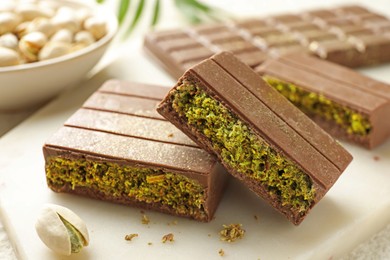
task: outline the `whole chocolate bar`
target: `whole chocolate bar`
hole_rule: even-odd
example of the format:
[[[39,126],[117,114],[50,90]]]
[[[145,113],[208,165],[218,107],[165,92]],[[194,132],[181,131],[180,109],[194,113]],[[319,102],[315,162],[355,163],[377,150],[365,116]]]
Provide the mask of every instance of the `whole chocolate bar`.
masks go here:
[[[144,46],[147,51],[158,60],[163,67],[175,78],[180,77],[187,69],[218,52],[223,51],[228,51],[233,53],[242,61],[253,68],[260,64],[269,57],[276,57],[290,53],[308,53],[339,64],[350,67],[356,67],[376,64],[390,61],[390,20],[363,7],[352,5],[327,9],[323,9],[293,14],[276,15],[263,18],[251,19],[216,24],[212,24],[167,31],[153,32],[145,36]]]
[[[63,127],[46,142],[43,148],[46,164],[45,168],[48,185],[53,191],[71,193],[108,201],[150,209],[203,221],[210,221],[216,209],[225,185],[227,174],[215,158],[200,148],[170,123],[164,120],[154,109],[167,92],[168,88],[112,80],[107,82],[85,102],[82,108],[66,121]]]
[[[214,153],[231,174],[245,183],[247,187],[266,200],[292,222],[297,225],[303,220],[309,211],[327,192],[352,160],[352,156],[322,129],[265,82],[249,67],[241,62],[230,53],[224,52],[212,57],[191,68],[181,77],[176,85],[158,107],[157,111],[174,124],[207,151]]]
[[[276,59],[270,59],[255,69],[267,82],[331,134],[336,137],[351,141],[371,149],[383,143],[390,135],[390,120],[384,120],[390,113],[390,85],[375,80],[345,67],[305,55],[290,54]]]

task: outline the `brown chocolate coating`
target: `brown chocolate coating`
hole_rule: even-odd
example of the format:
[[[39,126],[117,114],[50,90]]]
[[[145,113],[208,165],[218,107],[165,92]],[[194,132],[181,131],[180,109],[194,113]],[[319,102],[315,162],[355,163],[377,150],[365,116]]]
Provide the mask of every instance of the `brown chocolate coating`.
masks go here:
[[[364,136],[353,135],[348,133],[334,122],[324,119],[319,116],[308,114],[310,116],[325,129],[335,137],[352,141],[365,147],[371,149],[383,143],[390,135],[390,124],[387,120],[383,120],[390,114],[390,85],[384,83],[373,79],[345,67],[309,56],[291,54],[277,59],[269,60],[261,65],[255,70],[262,75],[267,75],[283,81],[291,83],[302,88],[307,91],[323,95],[327,98],[336,103],[365,115],[368,119],[372,127],[368,135]]]
[[[232,21],[225,23],[207,24],[183,29],[155,32],[146,35],[144,43],[145,50],[157,59],[164,68],[175,78],[179,78],[186,70],[205,59],[221,51],[228,51],[233,53],[242,61],[253,68],[263,62],[269,57],[276,57],[290,53],[308,53],[330,61],[350,67],[366,66],[390,61],[390,19],[365,8],[355,5],[349,5],[328,9],[322,9],[294,14],[283,14],[260,18]],[[258,55],[250,55],[255,52]]]
[[[195,84],[226,107],[271,147],[291,160],[310,178],[317,191],[313,206],[323,197],[351,161],[353,157],[326,133],[266,83],[249,67],[229,53],[224,52],[216,55],[193,67],[187,71],[158,107],[157,111],[174,124],[205,149],[216,154],[220,160],[231,174],[244,182],[250,189],[263,198],[295,224],[299,224],[305,216],[292,211],[283,206],[267,192],[265,187],[223,161],[221,154],[213,146],[209,139],[186,122],[184,118],[180,116],[173,110],[170,97],[174,93],[176,88],[184,79]]]
[[[66,159],[88,159],[99,162],[108,162],[127,166],[147,168],[180,174],[197,181],[204,189],[206,196],[204,207],[207,217],[197,216],[185,216],[166,206],[156,203],[146,203],[137,201],[125,195],[117,196],[108,195],[92,187],[73,187],[69,182],[60,187],[48,184],[53,191],[78,194],[102,200],[131,205],[204,221],[211,220],[221,198],[227,176],[222,167],[213,156],[201,149],[185,135],[155,112],[157,101],[162,99],[167,92],[169,88],[133,83],[128,83],[115,80],[107,82],[85,102],[83,106],[65,122],[64,126],[47,140],[43,148],[45,159],[48,160],[52,157],[58,157]]]

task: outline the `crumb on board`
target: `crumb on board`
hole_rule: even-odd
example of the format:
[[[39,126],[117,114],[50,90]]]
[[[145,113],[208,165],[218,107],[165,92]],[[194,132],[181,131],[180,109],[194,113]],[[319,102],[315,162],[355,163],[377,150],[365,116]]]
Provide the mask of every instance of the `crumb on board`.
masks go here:
[[[225,254],[224,250],[222,249],[220,249],[218,253],[219,253],[220,256],[224,256]]]
[[[175,220],[166,224],[169,226],[172,225],[176,225],[179,223],[177,222],[179,221]]]
[[[374,156],[373,157],[374,161],[379,161],[380,159],[380,157],[376,155]]]
[[[132,241],[133,238],[138,237],[138,234],[134,233],[135,234],[131,234],[125,235],[125,240],[130,241]]]
[[[149,247],[151,244],[152,246],[152,242],[148,242]]]
[[[254,215],[254,219],[257,221],[258,220],[258,216],[256,215]]]
[[[141,223],[146,225],[150,223],[150,221],[148,217],[144,214],[143,214],[141,222],[143,222]]]
[[[167,137],[173,137],[174,136],[173,133],[171,133],[167,135],[169,136]]]
[[[241,224],[230,224],[228,225],[223,225],[223,228],[220,232],[220,237],[222,241],[231,242],[233,242],[237,240],[238,239],[242,239],[245,233],[245,230],[243,229]]]
[[[162,237],[162,243],[166,243],[167,241],[172,242],[174,241],[174,235],[171,233],[167,234]]]

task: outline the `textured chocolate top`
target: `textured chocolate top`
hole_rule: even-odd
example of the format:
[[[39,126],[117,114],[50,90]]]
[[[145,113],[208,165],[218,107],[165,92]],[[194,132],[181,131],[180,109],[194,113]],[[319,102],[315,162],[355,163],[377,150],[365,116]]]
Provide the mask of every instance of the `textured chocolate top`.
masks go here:
[[[312,71],[315,69],[308,69],[304,66],[295,65],[300,62],[288,61],[293,59],[283,58],[285,59],[274,59],[267,61],[256,69],[256,71],[263,75],[268,75],[284,81],[292,83],[305,89],[311,92],[320,93],[338,103],[344,104],[353,109],[364,113],[369,114],[386,104],[388,100],[377,95],[365,89],[357,88],[353,85],[346,83],[341,80],[333,80],[336,75],[328,77],[327,74],[333,74],[329,70],[324,73],[317,73]],[[316,67],[316,58],[312,58],[312,67]],[[350,77],[352,73],[357,74],[356,72],[351,71]]]
[[[331,187],[352,159],[351,155],[320,128],[315,126],[311,120],[262,80],[260,76],[229,53],[221,53],[209,59],[190,69],[188,73],[193,73],[202,83],[208,87],[216,98],[229,106],[233,112],[254,128],[253,130],[274,147],[285,154],[298,164],[312,179],[326,190]],[[291,116],[299,120],[295,123],[288,123],[284,119]],[[307,132],[308,128],[316,131]],[[289,110],[289,114],[285,113]]]
[[[111,80],[106,83],[86,101],[82,107],[71,117],[65,122],[65,126],[46,141],[45,147],[58,148],[117,161],[130,162],[134,164],[176,170],[174,171],[193,172],[185,174],[195,178],[194,174],[209,175],[215,167],[215,158],[197,146],[185,135],[154,111],[159,99],[160,101],[167,92],[169,88],[132,83],[127,83],[115,80]],[[205,184],[205,179],[201,178],[201,183]]]
[[[87,100],[79,110],[74,113],[56,133],[46,141],[43,150],[46,162],[48,185],[54,192],[62,192],[85,196],[96,199],[154,210],[178,216],[187,217],[202,221],[211,221],[222,196],[228,175],[215,157],[200,148],[185,135],[170,123],[155,112],[157,103],[168,93],[168,88],[113,80],[107,82]],[[185,176],[197,182],[202,187],[202,204],[197,210],[193,204],[176,206],[177,189],[168,190],[176,182],[170,182],[160,190],[154,192],[161,194],[163,200],[159,201],[149,196],[147,190],[145,197],[129,194],[125,183],[112,186],[108,192],[104,186],[109,184],[95,174],[100,174],[88,168],[84,169],[82,165],[84,159],[96,163],[110,163],[137,168],[147,168],[161,173],[173,173]],[[74,177],[70,177],[60,169],[51,170],[51,158],[57,158],[73,160],[81,176],[85,170],[87,176],[93,176],[93,182],[75,181]],[[114,174],[115,182],[122,183],[121,177],[126,180],[126,176],[116,176],[121,173],[120,169],[117,173],[107,170],[105,174]],[[147,177],[146,182],[133,184],[143,186],[149,184]],[[181,208],[188,206],[188,210]]]
[[[182,171],[191,171],[203,174],[208,174],[212,169],[215,163],[214,158],[204,151],[198,148],[177,145],[138,138],[102,132],[94,130],[71,127],[63,127],[58,131],[46,142],[46,146],[66,149],[89,154],[105,158],[110,158],[118,160],[129,161],[140,164],[166,168]]]
[[[286,82],[294,84],[309,92],[320,94],[327,98],[333,102],[360,113],[364,114],[371,126],[368,134],[363,136],[356,135],[349,133],[331,120],[327,120],[318,115],[312,115],[308,112],[317,122],[330,133],[336,137],[348,140],[364,146],[371,149],[384,142],[390,135],[390,122],[383,118],[387,118],[390,112],[390,85],[373,79],[350,69],[336,64],[305,55],[291,54],[274,59],[270,59],[255,69],[260,75],[267,75]]]
[[[298,67],[303,70],[310,71],[321,76],[344,84],[350,86],[350,88],[358,89],[371,94],[390,100],[390,85],[372,78],[340,65],[326,61],[314,58],[307,55],[290,54],[280,57],[281,60],[286,63],[291,64],[291,66]]]
[[[290,126],[294,129],[317,150],[330,161],[334,163],[337,168],[342,172],[351,160],[351,155],[345,152],[344,148],[339,145],[333,138],[323,132],[319,126],[309,119],[294,106],[288,106],[284,105],[286,99],[278,93],[274,89],[264,86],[264,82],[260,81],[257,75],[254,74],[253,71],[243,64],[235,62],[233,56],[223,53],[219,55],[211,58],[222,67],[241,84],[260,100],[271,110]],[[323,133],[322,134],[313,135],[313,133]]]
[[[351,67],[355,67],[390,61],[390,19],[359,6],[352,5],[329,9],[323,9],[294,14],[287,14],[215,24],[210,24],[182,29],[149,33],[145,39],[145,49],[155,56],[174,78],[180,77],[187,69],[216,53],[223,51],[228,51],[233,53],[242,61],[253,68],[269,57],[276,57],[289,53],[309,53],[330,61]]]
[[[176,129],[177,128],[170,123],[164,120],[157,120],[154,118],[146,118],[129,115],[89,109],[79,109],[74,115],[65,122],[65,126],[71,126],[107,132],[116,134],[154,140],[164,142],[191,146],[194,147],[198,147],[184,134]]]
[[[247,187],[266,200],[295,224],[299,224],[309,211],[301,212],[285,208],[275,196],[267,191],[268,188],[239,170],[223,159],[223,148],[216,148],[207,136],[186,121],[185,117],[178,114],[173,108],[172,97],[180,86],[189,82],[204,91],[212,98],[218,101],[250,129],[256,135],[267,143],[270,147],[293,163],[309,177],[316,192],[310,208],[318,202],[333,185],[351,161],[352,157],[345,149],[286,99],[270,86],[254,71],[236,58],[232,53],[222,52],[208,59],[189,69],[179,80],[177,84],[160,104],[157,109],[160,113],[188,135],[203,148],[216,154],[222,163],[231,174],[244,182]],[[279,19],[289,19],[287,16]]]

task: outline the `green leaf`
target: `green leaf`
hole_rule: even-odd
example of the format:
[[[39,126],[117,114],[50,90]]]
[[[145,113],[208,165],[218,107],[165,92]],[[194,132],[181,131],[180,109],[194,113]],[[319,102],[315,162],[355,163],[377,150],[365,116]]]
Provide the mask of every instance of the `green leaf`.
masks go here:
[[[125,35],[126,36],[128,36],[134,29],[138,23],[142,14],[144,10],[145,2],[145,0],[139,0],[137,8],[133,19]]]
[[[201,22],[201,20],[196,11],[188,4],[187,0],[175,0],[175,4],[178,9],[180,9],[182,15],[188,20],[192,23],[196,24]]]
[[[174,0],[175,5],[179,12],[183,15],[185,19],[194,24],[199,23],[205,20],[220,20],[219,18],[226,15],[226,13],[216,8],[210,6],[197,0]],[[136,28],[140,21],[144,12],[146,1],[144,0],[133,1],[129,0],[119,0],[119,4],[117,13],[118,19],[120,26],[125,27],[125,32],[123,35],[124,38],[128,37],[135,28]],[[161,7],[164,2],[160,0],[155,0],[153,8],[151,23],[150,25],[153,27],[158,23],[163,9]],[[95,0],[97,3],[102,4],[108,2],[105,0]],[[137,2],[134,4],[136,9],[133,13],[133,2]],[[128,16],[131,17],[130,21],[126,21]]]
[[[188,5],[200,10],[204,12],[210,12],[212,9],[208,6],[196,0],[180,0],[186,3]]]
[[[207,19],[216,21],[220,20],[219,18],[220,14],[219,9],[214,8],[202,3],[197,0],[175,0],[175,4],[177,8],[178,9],[179,9],[184,17],[192,23],[199,23]]]
[[[119,24],[122,24],[125,18],[129,8],[130,4],[130,0],[121,0],[120,3],[118,11],[118,20]]]
[[[160,0],[156,0],[155,2],[153,14],[151,25],[153,27],[157,24],[159,19],[160,13]]]

